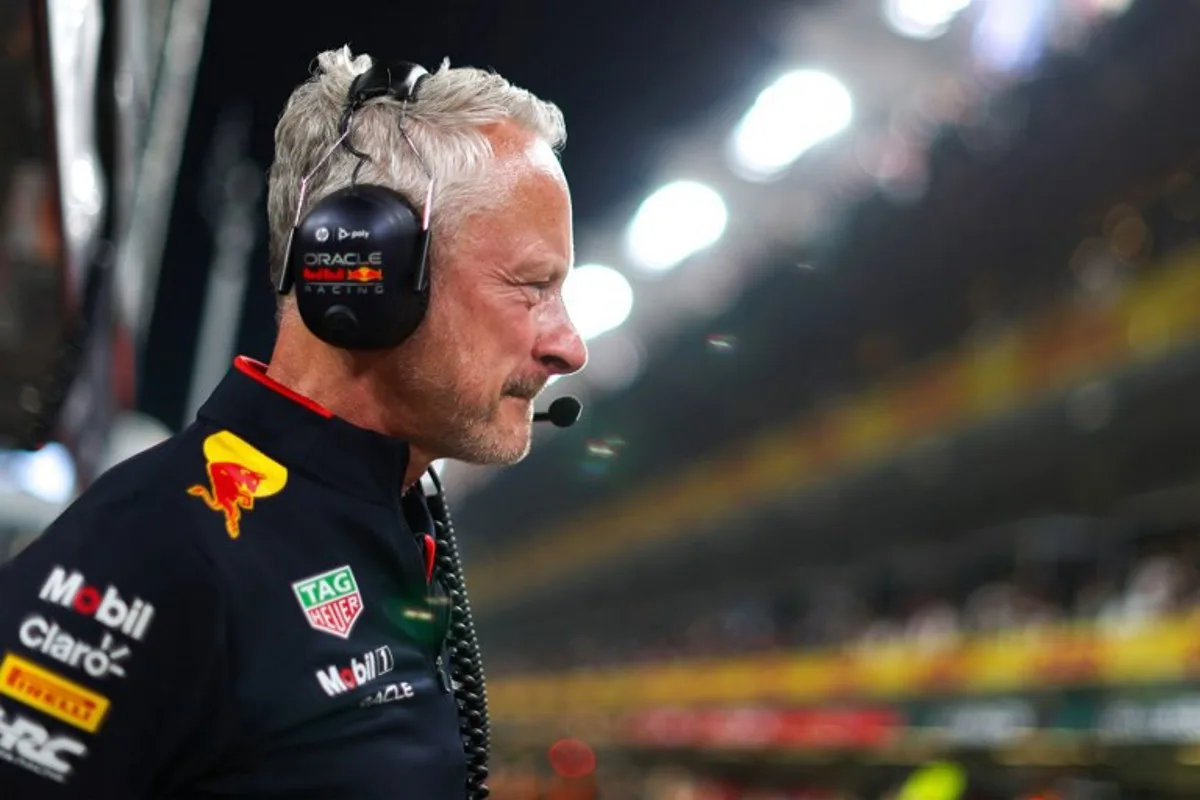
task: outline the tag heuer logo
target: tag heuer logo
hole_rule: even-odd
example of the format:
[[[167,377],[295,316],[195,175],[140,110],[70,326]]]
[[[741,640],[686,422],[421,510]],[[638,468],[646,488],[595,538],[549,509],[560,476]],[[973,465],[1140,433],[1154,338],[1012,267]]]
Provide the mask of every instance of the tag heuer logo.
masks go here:
[[[315,629],[347,639],[354,624],[362,613],[363,607],[362,598],[350,566],[343,566],[324,573],[306,578],[291,584],[300,605],[305,612],[309,623]]]

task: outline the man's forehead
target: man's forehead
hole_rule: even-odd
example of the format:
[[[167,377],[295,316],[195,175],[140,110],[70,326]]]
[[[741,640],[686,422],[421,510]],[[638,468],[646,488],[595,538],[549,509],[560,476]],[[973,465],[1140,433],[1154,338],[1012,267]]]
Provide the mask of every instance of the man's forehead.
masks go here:
[[[547,141],[536,133],[514,121],[505,121],[485,127],[485,132],[490,142],[497,169],[502,172],[517,172],[530,169],[546,172],[565,182],[561,166],[553,149]]]
[[[532,166],[537,169],[545,171],[557,177],[563,178],[565,182],[561,165],[552,147],[545,140],[538,137],[533,140],[525,150],[525,154]]]
[[[479,253],[482,261],[509,265],[552,265],[557,270],[568,268],[574,258],[574,248],[569,191],[549,145],[544,148],[551,162],[533,162],[537,149],[515,154],[497,164],[488,188],[492,195],[491,201],[467,218],[460,229],[457,243],[460,248]],[[491,254],[483,258],[480,250]]]

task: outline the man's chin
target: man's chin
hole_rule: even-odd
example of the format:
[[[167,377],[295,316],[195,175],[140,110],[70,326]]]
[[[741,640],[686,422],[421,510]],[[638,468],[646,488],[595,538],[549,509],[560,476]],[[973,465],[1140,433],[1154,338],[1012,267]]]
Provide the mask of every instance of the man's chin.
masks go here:
[[[514,419],[508,414],[502,414],[500,418],[466,442],[453,457],[457,460],[482,466],[507,466],[515,464],[524,459],[530,452],[532,435],[532,420]]]
[[[531,450],[532,430],[532,420],[528,420],[514,427],[508,427],[502,432],[498,431],[494,442],[495,446],[493,452],[495,457],[492,463],[497,465],[504,466],[514,465],[525,459]]]
[[[525,439],[523,446],[517,446],[512,442],[498,443],[490,448],[473,453],[471,457],[457,459],[479,466],[512,466],[523,460],[529,453],[531,449],[529,440]]]

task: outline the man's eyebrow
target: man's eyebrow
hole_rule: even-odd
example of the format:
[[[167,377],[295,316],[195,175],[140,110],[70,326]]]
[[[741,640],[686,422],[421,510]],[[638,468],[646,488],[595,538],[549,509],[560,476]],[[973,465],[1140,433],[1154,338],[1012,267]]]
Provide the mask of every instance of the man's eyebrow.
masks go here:
[[[548,274],[557,278],[564,278],[570,273],[571,267],[554,258],[540,257],[532,257],[519,263],[517,271],[523,274],[528,273]]]

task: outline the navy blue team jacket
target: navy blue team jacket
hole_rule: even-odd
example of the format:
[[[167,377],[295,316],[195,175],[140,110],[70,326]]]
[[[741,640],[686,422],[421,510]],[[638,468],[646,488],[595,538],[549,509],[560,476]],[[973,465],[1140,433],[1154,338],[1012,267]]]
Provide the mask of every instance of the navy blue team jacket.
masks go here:
[[[433,574],[432,524],[420,488],[400,496],[408,455],[406,444],[353,426],[264,377],[262,365],[240,357],[189,427],[172,439],[108,471],[21,554],[0,569],[0,796],[3,800],[265,798],[276,800],[442,800],[465,797],[466,762],[443,652],[449,610]]]

